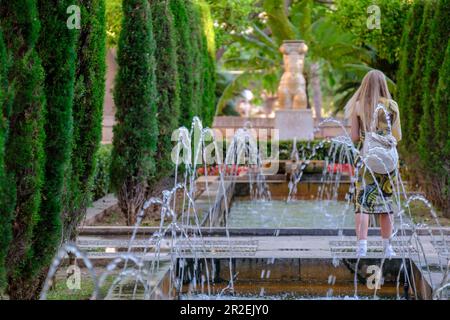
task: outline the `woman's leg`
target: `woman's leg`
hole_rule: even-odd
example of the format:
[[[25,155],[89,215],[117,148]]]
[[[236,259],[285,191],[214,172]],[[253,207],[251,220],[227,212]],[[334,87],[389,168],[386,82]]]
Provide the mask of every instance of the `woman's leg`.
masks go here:
[[[391,240],[393,225],[393,217],[389,214],[381,214],[380,216],[380,220],[381,234],[383,245],[383,250],[386,257],[391,258],[391,257],[396,255],[396,254],[391,245]]]
[[[357,238],[358,246],[356,252],[357,256],[360,257],[365,257],[367,253],[367,237],[368,233],[369,215],[367,214],[356,213],[355,216],[355,228]]]
[[[391,215],[387,214],[380,214],[380,219],[381,235],[382,239],[390,239],[390,238],[392,234],[392,229],[393,221],[391,221]]]
[[[369,219],[369,215],[367,214],[356,213],[355,216],[355,230],[357,238],[357,240],[367,240],[368,233]]]

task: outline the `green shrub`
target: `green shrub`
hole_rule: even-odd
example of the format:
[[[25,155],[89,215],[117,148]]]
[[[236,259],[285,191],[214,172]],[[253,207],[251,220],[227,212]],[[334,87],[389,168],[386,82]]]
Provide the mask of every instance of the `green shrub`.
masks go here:
[[[303,155],[306,159],[315,160],[324,160],[328,155],[330,148],[331,144],[328,142],[324,142],[321,140],[315,140],[311,141],[297,141],[297,149],[301,155]],[[278,152],[279,160],[290,160],[293,149],[293,140],[284,140],[278,142]],[[276,157],[276,155],[271,154],[272,150],[272,141],[264,141],[260,140],[258,144],[258,147],[261,153],[265,157]],[[222,146],[223,158],[225,158],[227,152],[227,148],[230,146],[230,142],[224,142],[220,145]],[[312,153],[316,147],[316,151],[314,155]],[[323,147],[319,147],[320,144],[323,144]]]
[[[403,49],[400,45],[402,36],[402,32],[410,5],[410,1],[406,0],[337,0],[336,3],[337,10],[333,13],[333,17],[341,27],[355,35],[355,40],[354,44],[358,46],[370,46],[374,47],[379,57],[389,63],[394,64],[398,63],[400,51]],[[380,9],[380,29],[368,29],[367,22],[371,14],[366,11],[372,5],[377,5]],[[418,0],[413,3],[422,1]]]
[[[420,135],[418,143],[419,154],[422,162],[428,165],[432,162],[441,167],[440,159],[435,157],[439,150],[436,146],[439,139],[434,139],[437,133],[435,129],[439,131],[442,130],[439,126],[435,128],[434,123],[434,113],[437,112],[440,114],[439,110],[442,106],[436,106],[435,103],[436,88],[439,80],[439,70],[443,62],[450,33],[446,32],[442,32],[442,30],[450,30],[450,0],[443,0],[438,3],[433,19],[430,23],[431,27],[429,37],[427,38],[428,44],[425,58],[426,62],[425,71],[423,77],[422,90],[423,92],[421,104],[422,102],[423,113],[420,122]],[[432,170],[440,171],[440,168],[428,168]],[[445,141],[445,136],[440,135]],[[444,106],[445,110],[449,106]]]
[[[72,113],[75,73],[75,50],[76,30],[70,30],[64,22],[67,18],[67,8],[74,3],[70,0],[60,0],[56,1],[38,0],[37,4],[42,27],[37,46],[45,72],[44,88],[47,102],[47,108],[45,124],[45,133],[46,137],[44,147],[46,159],[42,192],[42,200],[35,230],[33,234],[33,245],[27,261],[26,271],[23,280],[27,282],[24,286],[30,286],[27,295],[31,298],[36,296],[48,268],[60,244],[62,226],[61,215],[63,208],[62,195],[63,197],[64,174],[69,163],[72,139]]]
[[[143,204],[149,179],[155,174],[155,165],[154,158],[157,147],[158,128],[157,124],[155,60],[155,43],[153,35],[151,11],[147,0],[124,0],[122,5],[123,11],[123,22],[118,47],[118,62],[119,68],[116,80],[114,95],[116,108],[113,144],[111,171],[111,184],[118,197],[120,207],[126,219],[128,225],[134,225],[137,213]]]
[[[180,119],[180,123],[188,128],[191,128],[192,118],[194,116],[202,117],[203,89],[203,54],[202,56],[203,40],[202,27],[198,9],[194,0],[186,0],[186,8],[191,34],[190,33],[191,40],[190,40],[192,47],[193,91],[193,98],[192,103],[193,109],[186,117],[182,114]]]
[[[431,24],[436,6],[434,1],[430,1],[426,3],[418,36],[415,51],[414,65],[412,75],[410,79],[410,92],[406,104],[406,112],[401,116],[407,119],[405,122],[405,127],[408,137],[408,152],[417,152],[419,135],[419,126],[423,112],[422,97],[423,93],[425,69],[427,64],[426,55],[429,35],[430,37]]]
[[[8,127],[7,110],[6,106],[7,100],[8,85],[7,76],[8,68],[7,70],[8,63],[7,54],[2,32],[0,27],[0,204],[1,202],[0,211],[0,295],[1,295],[6,286],[6,267],[5,263],[10,241],[12,237],[12,226],[11,222],[12,218],[12,211],[14,204],[13,196],[10,191],[10,180],[6,172],[5,163],[5,143],[6,143]]]
[[[117,46],[121,29],[122,19],[122,0],[106,0],[106,24],[107,43],[108,47],[115,47]]]
[[[81,30],[78,38],[77,50],[76,80],[73,111],[73,119],[74,123],[73,142],[71,161],[66,184],[68,184],[63,221],[64,225],[63,234],[65,239],[75,240],[74,236],[78,225],[85,215],[87,207],[91,200],[91,193],[93,176],[95,169],[95,156],[101,140],[103,104],[104,99],[106,66],[105,59],[106,44],[105,37],[105,0],[81,0]]]
[[[320,140],[315,140],[313,141],[297,141],[297,149],[299,152],[301,158],[312,160],[325,160],[328,154],[330,147],[330,143],[325,142],[322,147],[318,146],[323,142]],[[279,142],[279,160],[290,160],[292,155],[293,147],[293,140],[284,140]],[[272,146],[270,140],[267,143],[267,152],[262,147],[262,152],[270,156]],[[313,149],[317,149],[316,150],[313,156]],[[264,146],[264,142],[262,145]]]
[[[92,191],[93,202],[105,196],[111,192],[110,182],[111,184],[110,173],[111,159],[112,145],[101,145],[97,152],[96,160],[95,171],[92,187]]]
[[[450,217],[450,173],[449,169],[450,149],[450,113],[449,109],[450,103],[450,90],[449,86],[450,82],[450,41],[448,41],[444,60],[439,72],[439,78],[437,86],[433,112],[434,116],[434,129],[435,135],[433,138],[436,148],[435,157],[436,161],[434,165],[435,175],[438,179],[440,188],[438,188],[439,195],[437,203],[446,215],[448,217]]]
[[[158,147],[155,159],[156,165],[156,172],[155,176],[156,180],[168,175],[173,170],[173,164],[171,160],[171,153],[173,146],[172,139],[172,134],[178,127],[178,120],[180,112],[180,87],[177,64],[177,46],[175,30],[172,14],[169,7],[169,0],[153,0],[151,3],[156,49],[155,55],[156,61],[156,85],[158,97],[157,99],[158,121],[159,134]],[[180,55],[180,59],[185,58]]]
[[[201,0],[187,1],[187,9],[189,21],[191,28],[191,35],[193,47],[192,56],[195,73],[194,82],[194,98],[193,105],[196,106],[194,115],[198,116],[202,121],[204,126],[211,126],[215,111],[215,84],[216,80],[214,30],[208,4]],[[190,128],[190,122],[187,127]]]
[[[212,124],[215,113],[216,99],[215,91],[216,81],[216,66],[215,57],[216,53],[214,28],[209,5],[203,0],[197,0],[197,8],[201,24],[203,34],[202,35],[202,43],[201,52],[202,68],[201,83],[202,93],[201,91],[202,101],[201,113],[200,115],[204,126],[211,126]]]
[[[33,229],[37,219],[41,200],[41,189],[43,181],[44,159],[43,145],[44,141],[44,116],[45,112],[44,73],[40,59],[35,49],[40,27],[36,4],[34,0],[0,1],[0,22],[7,46],[7,51],[11,58],[11,65],[8,72],[8,80],[15,85],[10,110],[8,135],[5,148],[5,163],[7,172],[13,178],[8,188],[16,198],[14,225],[16,231],[13,236],[8,253],[8,293],[11,299],[21,299],[30,297],[30,291],[21,279],[30,276],[25,262],[30,253],[29,249],[32,243]]]
[[[175,31],[177,54],[177,65],[179,77],[180,93],[181,100],[179,116],[179,125],[189,128],[191,127],[192,118],[196,115],[198,115],[198,107],[195,102],[198,97],[194,97],[194,85],[199,72],[194,67],[195,51],[195,45],[192,39],[194,38],[193,29],[189,22],[186,0],[170,0],[170,7],[173,17]]]
[[[415,55],[412,53],[416,51],[419,32],[422,23],[422,19],[425,3],[419,0],[414,2],[413,6],[410,11],[405,25],[400,47],[401,47],[399,68],[397,76],[398,82],[397,81],[398,103],[401,116],[403,136],[403,140],[400,146],[402,151],[406,151],[405,149],[411,142],[411,136],[409,133],[411,126],[409,123],[409,119],[408,114],[410,106],[410,102],[409,98],[411,94],[411,79],[413,71]],[[402,153],[407,156],[406,152]]]
[[[448,53],[449,33],[442,31],[450,29],[450,1],[415,1],[412,10],[409,15],[402,41],[403,49],[401,53],[400,68],[398,75],[399,104],[402,116],[403,141],[401,150],[412,173],[410,177],[422,186],[430,200],[448,215],[450,211],[449,196],[448,149],[449,140],[448,131],[448,73]]]

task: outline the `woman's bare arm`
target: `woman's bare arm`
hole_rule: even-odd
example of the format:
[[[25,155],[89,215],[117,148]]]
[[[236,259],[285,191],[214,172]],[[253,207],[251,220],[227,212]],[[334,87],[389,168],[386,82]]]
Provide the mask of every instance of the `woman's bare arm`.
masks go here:
[[[360,139],[360,126],[356,112],[355,111],[351,117],[351,138],[353,142],[358,142]]]
[[[400,115],[401,114],[397,113],[392,128],[392,133],[394,137],[395,137],[397,141],[400,141],[402,139],[401,124],[400,119]]]

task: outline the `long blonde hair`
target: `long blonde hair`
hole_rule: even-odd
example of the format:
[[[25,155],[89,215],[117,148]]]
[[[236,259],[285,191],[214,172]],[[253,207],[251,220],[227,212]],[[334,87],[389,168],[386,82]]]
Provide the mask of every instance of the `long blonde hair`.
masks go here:
[[[385,99],[389,101],[392,100],[388,87],[385,75],[380,70],[370,70],[363,79],[361,85],[353,96],[345,106],[345,117],[350,118],[356,113],[361,118],[365,131],[370,131],[370,126],[374,116],[374,112],[379,101]],[[358,108],[363,108],[363,110],[358,110]]]

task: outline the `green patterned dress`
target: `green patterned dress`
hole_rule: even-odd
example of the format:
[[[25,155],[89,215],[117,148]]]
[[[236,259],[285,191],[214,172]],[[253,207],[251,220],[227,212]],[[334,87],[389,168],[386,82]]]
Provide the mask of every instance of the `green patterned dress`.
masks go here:
[[[358,178],[356,182],[356,195],[354,199],[355,205],[355,213],[380,214],[393,213],[394,204],[392,199],[393,193],[393,184],[395,184],[396,178],[396,170],[389,174],[383,174],[371,173],[364,165],[360,156],[356,161],[356,165],[358,174]],[[383,135],[388,134],[388,129],[387,122],[380,119],[377,133]],[[364,144],[365,132],[361,129],[360,134],[360,147]],[[390,119],[396,116],[395,114],[390,112]],[[360,122],[360,128],[364,128],[363,127],[360,119],[358,118]]]

